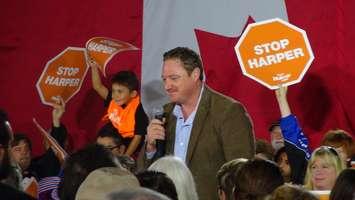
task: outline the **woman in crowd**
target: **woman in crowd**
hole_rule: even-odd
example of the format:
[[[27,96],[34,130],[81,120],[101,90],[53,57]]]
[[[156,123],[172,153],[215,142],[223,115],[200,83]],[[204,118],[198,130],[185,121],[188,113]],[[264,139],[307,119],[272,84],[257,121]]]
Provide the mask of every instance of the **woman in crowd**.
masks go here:
[[[322,146],[316,149],[315,149],[308,163],[305,180],[305,188],[311,190],[331,190],[335,183],[337,177],[340,173],[345,167],[336,150],[331,147],[326,146]]]

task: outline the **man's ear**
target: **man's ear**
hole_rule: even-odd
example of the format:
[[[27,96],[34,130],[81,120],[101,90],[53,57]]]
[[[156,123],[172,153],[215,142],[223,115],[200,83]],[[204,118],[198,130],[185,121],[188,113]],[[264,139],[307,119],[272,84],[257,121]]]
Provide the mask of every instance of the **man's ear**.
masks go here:
[[[198,80],[200,76],[201,72],[202,71],[198,68],[194,68],[194,69],[191,74],[193,76],[194,80]]]
[[[133,98],[137,96],[138,94],[137,90],[134,90],[130,92],[130,97]]]

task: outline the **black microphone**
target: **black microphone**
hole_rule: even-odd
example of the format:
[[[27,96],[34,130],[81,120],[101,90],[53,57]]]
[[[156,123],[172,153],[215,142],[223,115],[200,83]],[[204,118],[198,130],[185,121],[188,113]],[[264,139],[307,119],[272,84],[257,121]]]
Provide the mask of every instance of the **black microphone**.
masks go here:
[[[155,159],[157,159],[164,156],[165,154],[165,148],[166,144],[165,140],[157,139],[156,142],[156,147],[157,151],[154,156]],[[153,112],[152,112],[154,120],[155,119],[157,119],[163,122],[165,116],[164,111],[165,110],[161,107],[157,107],[153,108]]]

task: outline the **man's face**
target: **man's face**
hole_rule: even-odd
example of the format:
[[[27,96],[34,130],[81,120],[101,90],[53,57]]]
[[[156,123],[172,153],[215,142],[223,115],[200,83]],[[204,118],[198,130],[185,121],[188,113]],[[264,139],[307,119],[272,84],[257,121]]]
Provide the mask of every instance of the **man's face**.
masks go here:
[[[121,106],[125,104],[128,104],[131,99],[136,95],[134,91],[130,91],[129,88],[123,85],[117,84],[118,83],[113,83],[112,86],[112,98],[116,103],[117,104]]]
[[[273,147],[276,151],[282,147],[284,146],[284,140],[281,130],[280,126],[275,126],[271,132],[270,131],[271,139],[271,143]]]
[[[178,59],[169,59],[164,61],[163,65],[162,74],[162,78],[165,90],[171,101],[176,103],[183,104],[188,101],[191,95],[196,88],[196,84],[199,79],[199,72],[197,68],[189,75],[185,68],[183,67],[183,63]]]
[[[31,162],[31,151],[29,145],[25,141],[21,140],[17,146],[15,146],[11,147],[11,155],[15,163],[16,163],[20,166],[22,170],[26,170],[29,166]]]
[[[113,138],[109,137],[98,137],[96,143],[103,146],[104,147],[112,152],[115,156],[119,156],[124,154],[125,150],[125,146],[123,145],[119,145],[118,147],[115,143]]]

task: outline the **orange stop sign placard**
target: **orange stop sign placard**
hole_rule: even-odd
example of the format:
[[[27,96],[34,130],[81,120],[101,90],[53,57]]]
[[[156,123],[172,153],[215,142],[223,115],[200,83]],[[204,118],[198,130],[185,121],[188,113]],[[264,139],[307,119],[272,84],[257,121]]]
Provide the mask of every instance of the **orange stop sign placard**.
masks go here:
[[[86,62],[86,54],[84,48],[68,47],[54,58],[47,62],[39,80],[36,85],[38,91],[43,104],[50,105],[53,103],[58,101],[58,96],[61,96],[66,103],[71,97],[72,97],[79,91],[88,69]]]
[[[235,49],[243,74],[252,79],[271,89],[277,89],[281,85],[288,86],[300,82],[313,61],[314,56],[305,31],[289,23],[277,18],[268,20],[251,24],[248,25],[235,47]]]

